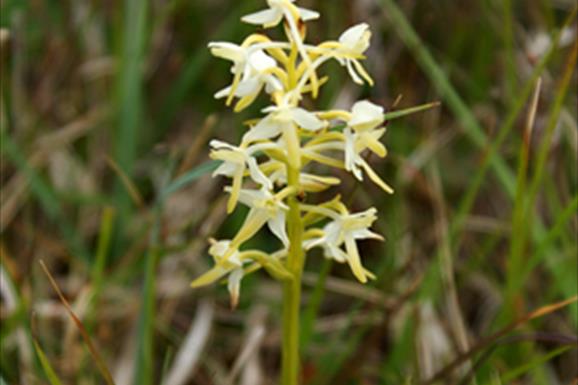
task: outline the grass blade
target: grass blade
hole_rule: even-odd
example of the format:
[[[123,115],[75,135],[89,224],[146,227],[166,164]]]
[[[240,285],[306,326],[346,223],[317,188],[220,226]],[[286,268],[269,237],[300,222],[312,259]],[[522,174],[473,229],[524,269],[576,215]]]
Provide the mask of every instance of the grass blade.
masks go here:
[[[407,19],[396,3],[392,0],[380,0],[380,2],[386,10],[386,14],[389,19],[401,38],[415,57],[419,64],[430,79],[443,99],[461,123],[466,134],[475,145],[482,149],[486,148],[489,141],[483,129],[471,111],[451,83],[445,73],[435,60]],[[515,191],[514,178],[512,172],[501,157],[496,156],[490,159],[491,165],[498,178],[509,195],[513,196]]]
[[[48,380],[51,385],[62,385],[62,383],[59,379],[51,365],[50,362],[41,348],[37,341],[34,341],[34,347],[44,372]]]
[[[512,331],[532,320],[539,318],[557,311],[575,303],[578,301],[578,296],[575,296],[566,300],[542,307],[525,315],[511,323],[497,332],[487,337],[483,338],[467,352],[461,354],[429,379],[423,382],[423,385],[431,385],[436,383],[445,378],[446,378],[447,374],[452,372],[471,357],[472,355],[489,346]]]
[[[148,2],[144,2],[137,0],[124,0],[124,13],[122,50],[120,57],[120,68],[117,79],[117,92],[118,112],[117,121],[118,127],[115,140],[115,159],[120,169],[130,178],[136,157],[139,135],[137,130],[142,129],[144,68],[143,64],[147,25]],[[131,199],[120,180],[116,187],[115,199],[118,206],[120,223],[125,223],[130,214],[131,206]]]
[[[201,177],[217,169],[217,168],[222,162],[213,160],[204,163],[197,167],[187,172],[167,186],[161,193],[161,200],[166,199],[170,195],[180,190]]]
[[[51,285],[57,294],[60,300],[78,329],[82,337],[85,344],[94,360],[97,367],[104,379],[107,385],[114,385],[114,382],[110,373],[104,361],[95,347],[89,334],[79,318],[75,314],[70,305],[64,296],[44,262],[40,261],[41,266],[48,278]]]

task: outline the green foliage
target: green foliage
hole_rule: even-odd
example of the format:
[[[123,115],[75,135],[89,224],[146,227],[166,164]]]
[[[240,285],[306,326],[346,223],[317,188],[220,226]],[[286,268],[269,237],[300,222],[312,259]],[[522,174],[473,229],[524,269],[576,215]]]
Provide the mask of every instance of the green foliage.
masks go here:
[[[347,286],[351,273],[341,265],[323,260],[321,254],[311,254],[305,273],[301,343],[304,384],[420,384],[429,377],[422,342],[441,341],[423,333],[427,325],[441,324],[437,332],[449,342],[451,356],[432,360],[435,374],[459,354],[459,328],[450,309],[455,292],[470,349],[480,343],[482,348],[467,358],[463,367],[478,384],[543,383],[549,374],[563,384],[578,374],[567,362],[575,362],[578,353],[571,346],[578,324],[576,304],[522,325],[508,335],[521,338],[505,347],[484,338],[531,311],[577,295],[578,184],[576,134],[576,46],[560,40],[565,26],[576,26],[572,3],[547,0],[489,2],[485,1],[323,1],[302,2],[324,15],[308,32],[310,41],[333,37],[349,25],[369,19],[374,33],[367,67],[379,82],[356,95],[344,77],[334,77],[320,96],[320,108],[362,97],[389,106],[386,142],[390,153],[387,162],[371,159],[372,167],[397,190],[392,199],[386,199],[370,184],[338,186],[356,209],[375,205],[383,218],[377,227],[388,237],[382,246],[368,242],[362,246],[370,269],[380,274],[373,286]],[[262,7],[263,1],[124,1],[107,8],[98,1],[5,1],[0,3],[0,26],[10,32],[9,43],[2,43],[0,55],[1,208],[0,263],[15,291],[2,288],[0,384],[22,383],[23,376],[46,379],[50,384],[92,382],[100,374],[69,325],[38,265],[40,258],[48,264],[114,374],[129,353],[133,384],[155,384],[169,373],[191,323],[199,296],[209,297],[218,309],[212,323],[212,336],[190,378],[193,384],[226,378],[253,330],[265,330],[265,338],[255,345],[265,374],[273,379],[278,371],[279,294],[259,272],[242,282],[247,294],[236,312],[229,311],[227,294],[222,285],[195,293],[188,288],[191,278],[208,267],[207,236],[226,233],[243,212],[225,222],[221,184],[208,176],[219,164],[206,158],[208,137],[228,139],[244,123],[224,112],[214,127],[202,127],[207,115],[225,108],[209,96],[230,81],[226,68],[210,61],[206,43],[217,40],[237,41],[246,34],[238,17]],[[543,83],[530,142],[523,142],[523,131],[533,91],[540,77]],[[441,107],[406,117],[405,107],[439,100]],[[530,50],[538,34],[552,42],[537,57]],[[142,196],[142,206],[132,201],[127,182]],[[114,158],[126,180],[107,165],[106,157]],[[256,239],[265,250],[271,241],[268,233]],[[441,383],[458,383],[456,372],[450,372]],[[260,115],[257,107],[242,116],[249,119]],[[57,137],[55,144],[43,147],[44,139]],[[105,111],[99,119],[89,118],[94,111]],[[434,319],[427,318],[426,306],[432,308]]]

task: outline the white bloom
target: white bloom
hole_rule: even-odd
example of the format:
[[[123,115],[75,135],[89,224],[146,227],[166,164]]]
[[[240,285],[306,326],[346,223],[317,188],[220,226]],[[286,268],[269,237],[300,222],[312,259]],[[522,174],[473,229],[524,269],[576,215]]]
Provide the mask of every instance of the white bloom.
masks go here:
[[[298,7],[293,4],[295,0],[266,0],[270,8],[246,16],[242,18],[243,21],[252,24],[261,25],[266,28],[274,27],[280,23],[285,18],[288,28],[290,38],[296,45],[300,55],[303,61],[307,67],[311,67],[311,60],[304,45],[299,25],[299,21],[307,21],[319,18],[319,13],[306,9]],[[314,71],[308,75],[311,81],[311,87],[314,97],[316,97],[319,84],[319,81]]]
[[[382,158],[387,155],[387,151],[385,147],[379,140],[385,133],[385,128],[376,129],[384,120],[384,112],[383,108],[367,101],[356,102],[352,109],[351,117],[348,122],[348,126],[344,130],[345,169],[353,173],[356,178],[361,181],[363,180],[362,169],[367,173],[371,180],[388,193],[393,193],[393,190],[382,180],[362,157],[361,155],[366,149],[370,149],[374,153]]]
[[[337,59],[342,65],[346,67],[354,82],[358,84],[363,84],[362,77],[368,84],[372,85],[373,83],[371,78],[360,63],[358,59],[360,59],[369,46],[369,42],[371,35],[369,27],[366,23],[361,23],[346,30],[339,38],[339,46],[336,50],[336,55]]]
[[[261,25],[265,28],[270,28],[279,24],[282,20],[284,16],[295,20],[297,15],[302,21],[307,21],[319,18],[319,13],[314,11],[298,7],[292,4],[296,0],[267,0],[270,9],[268,9],[253,13],[242,18],[242,21],[250,24]]]
[[[295,168],[300,168],[300,141],[297,127],[310,131],[317,131],[324,127],[326,123],[318,118],[315,114],[299,107],[292,107],[286,104],[278,106],[272,106],[262,110],[269,114],[243,136],[243,142],[249,142],[274,138],[282,134],[284,143],[285,143],[288,162]]]
[[[225,88],[219,91],[214,95],[216,99],[228,97],[227,103],[230,103],[232,97],[242,98],[243,102],[239,103],[242,108],[248,105],[258,96],[264,86],[267,93],[271,93],[282,90],[283,86],[281,82],[276,76],[272,74],[271,70],[277,67],[276,61],[271,57],[259,49],[251,51],[249,49],[229,43],[210,43],[212,53],[216,56],[233,61],[232,72],[235,76],[232,85]]]
[[[260,169],[256,160],[252,155],[264,146],[261,146],[237,147],[221,141],[213,140],[210,144],[214,149],[210,155],[212,159],[221,160],[222,164],[213,172],[213,176],[221,175],[229,177],[233,179],[231,195],[228,206],[228,211],[231,212],[236,205],[244,176],[247,169],[249,170],[249,175],[254,182],[269,189],[272,189],[273,184]]]
[[[254,226],[250,229],[246,229],[246,233],[255,233],[266,223],[271,231],[283,244],[287,248],[289,244],[286,228],[286,212],[290,208],[282,202],[285,195],[284,191],[275,196],[267,189],[256,190],[242,189],[239,196],[239,201],[251,209],[246,222]],[[236,238],[240,237],[238,233]],[[243,231],[238,232],[243,234]]]
[[[304,245],[308,250],[314,247],[319,246],[323,247],[326,258],[331,258],[341,263],[348,263],[353,273],[359,281],[363,283],[367,282],[367,277],[371,278],[374,276],[362,266],[356,241],[362,239],[371,239],[384,240],[381,236],[368,229],[377,218],[375,208],[371,208],[363,212],[354,214],[343,213],[332,215],[333,220],[324,227],[322,231],[323,235],[305,242]],[[342,245],[345,245],[345,250],[342,249]]]
[[[215,266],[207,272],[193,281],[190,285],[194,288],[202,287],[215,282],[219,280],[228,274],[228,288],[231,298],[231,304],[233,308],[237,305],[240,291],[240,284],[241,280],[244,275],[243,265],[251,261],[247,259],[242,259],[239,250],[232,246],[232,242],[228,240],[213,241],[208,253],[214,258]]]
[[[264,118],[248,132],[244,135],[243,142],[252,142],[260,140],[272,139],[283,133],[284,129],[290,127],[294,124],[301,128],[310,131],[317,131],[324,127],[326,123],[318,118],[315,114],[299,107],[291,107],[287,105],[269,106],[262,111],[269,114]]]

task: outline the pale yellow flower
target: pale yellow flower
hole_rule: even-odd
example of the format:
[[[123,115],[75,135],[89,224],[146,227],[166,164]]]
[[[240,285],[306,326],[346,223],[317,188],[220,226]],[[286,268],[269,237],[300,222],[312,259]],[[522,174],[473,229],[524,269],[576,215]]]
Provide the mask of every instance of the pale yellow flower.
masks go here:
[[[374,277],[372,273],[368,271],[362,266],[356,241],[364,239],[370,239],[383,240],[383,237],[369,230],[369,228],[377,218],[375,208],[371,208],[363,212],[352,214],[348,213],[343,205],[341,212],[338,213],[327,209],[323,211],[333,220],[323,227],[320,236],[304,242],[304,246],[307,250],[319,246],[323,248],[325,256],[341,263],[347,262],[356,278],[363,283],[367,282],[367,279]],[[345,250],[341,247],[344,246]]]

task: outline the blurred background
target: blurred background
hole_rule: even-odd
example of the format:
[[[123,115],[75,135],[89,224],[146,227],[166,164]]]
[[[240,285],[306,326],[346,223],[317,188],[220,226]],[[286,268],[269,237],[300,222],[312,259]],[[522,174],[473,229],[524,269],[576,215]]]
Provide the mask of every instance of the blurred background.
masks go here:
[[[239,308],[231,311],[225,285],[190,290],[190,281],[213,264],[206,251],[209,237],[224,238],[232,235],[245,217],[242,208],[229,217],[225,216],[224,179],[209,177],[214,165],[208,162],[208,142],[212,137],[235,143],[243,133],[242,121],[259,116],[266,99],[236,115],[211,96],[230,82],[229,63],[209,56],[207,43],[220,40],[239,42],[255,28],[241,23],[240,16],[264,8],[263,0],[59,0],[0,0],[1,125],[0,278],[0,384],[222,384],[276,385],[279,367],[281,286],[261,272],[244,278]],[[389,122],[385,141],[390,153],[385,160],[371,159],[372,166],[397,190],[389,197],[370,183],[359,183],[344,173],[342,186],[312,199],[325,200],[340,192],[356,211],[376,206],[381,217],[374,227],[387,241],[361,243],[365,263],[379,278],[367,286],[358,284],[346,266],[328,262],[316,251],[309,254],[305,272],[302,326],[303,383],[315,385],[344,384],[576,384],[577,362],[578,223],[576,25],[576,3],[571,0],[308,0],[298,4],[321,12],[321,19],[310,24],[308,38],[313,43],[337,38],[349,25],[368,22],[374,34],[366,65],[376,82],[375,88],[355,87],[339,65],[330,65],[321,72],[332,75],[315,108],[349,108],[356,99],[370,99],[392,111],[439,100],[440,107]],[[254,242],[266,250],[274,246],[272,235],[263,232]]]

